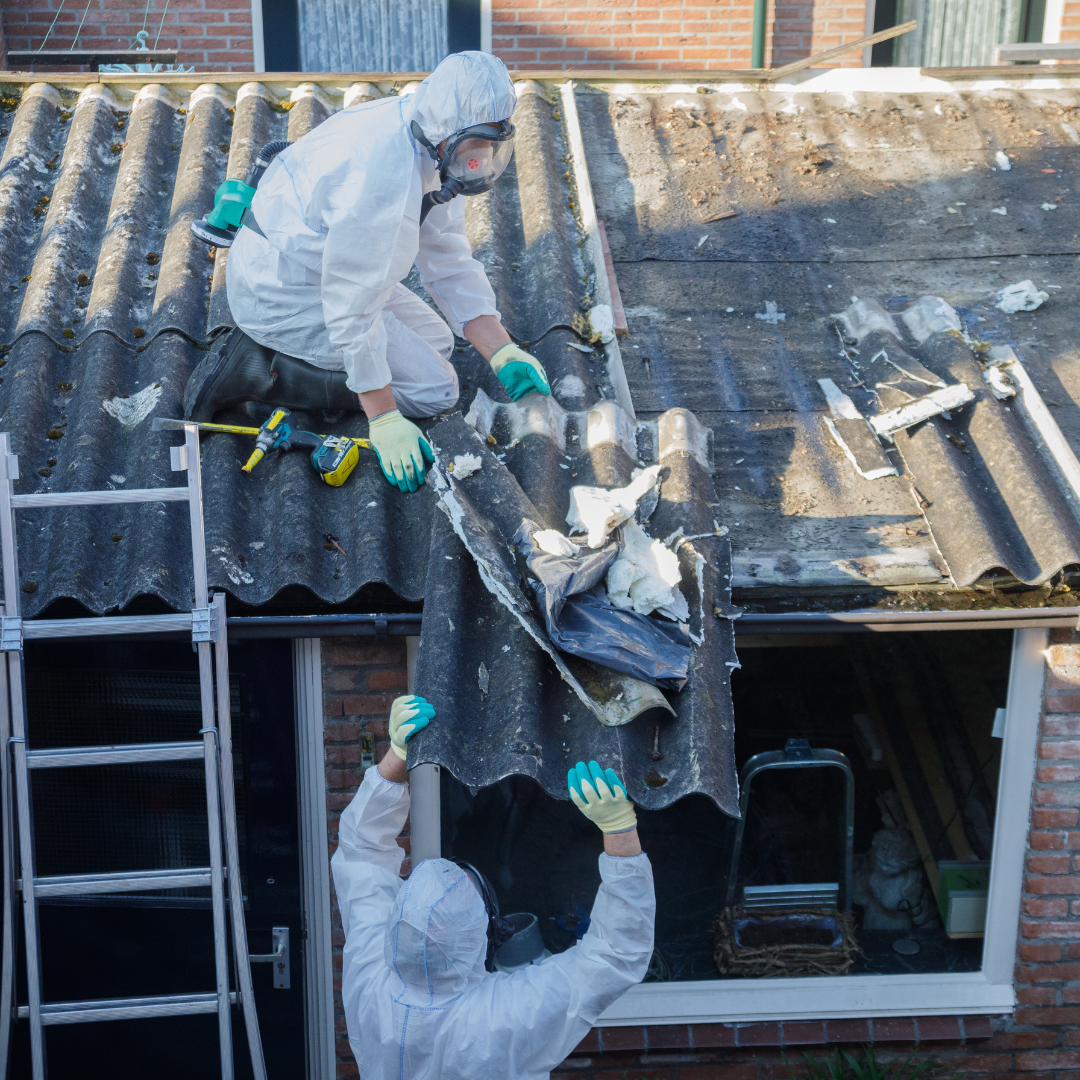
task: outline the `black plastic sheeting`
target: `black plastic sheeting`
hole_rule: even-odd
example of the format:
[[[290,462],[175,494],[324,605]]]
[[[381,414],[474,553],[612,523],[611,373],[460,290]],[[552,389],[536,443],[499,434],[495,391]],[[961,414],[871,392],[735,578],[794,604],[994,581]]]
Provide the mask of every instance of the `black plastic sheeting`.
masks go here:
[[[600,550],[579,550],[571,554],[550,554],[535,543],[536,524],[525,518],[514,539],[517,550],[526,552],[525,560],[549,638],[559,650],[608,667],[666,689],[681,691],[686,683],[691,643],[685,625],[616,607],[594,591],[601,588],[608,571],[625,548],[618,530]]]
[[[678,548],[683,589],[690,607],[692,648],[687,687],[664,695],[675,713],[653,708],[618,726],[602,723],[597,714],[622,704],[634,691],[609,670],[542,647],[543,623],[513,540],[524,518],[563,532],[571,484],[624,486],[637,463],[620,445],[609,443],[562,456],[548,436],[529,434],[511,448],[491,447],[457,417],[430,428],[440,470],[443,513],[435,514],[416,681],[417,692],[440,703],[440,720],[410,741],[410,764],[438,761],[468,786],[485,786],[513,773],[533,776],[553,797],[566,798],[566,769],[581,759],[616,769],[636,804],[661,809],[693,791],[707,794],[729,815],[739,814],[729,677],[737,665],[730,605],[730,553],[727,539],[717,534],[711,511],[712,479],[693,454],[670,447],[661,435],[657,452],[662,469],[659,498],[648,524],[650,535],[667,538],[681,528],[689,540]],[[458,482],[445,467],[463,452],[481,457],[482,470]],[[519,467],[558,456],[571,462],[566,470]]]

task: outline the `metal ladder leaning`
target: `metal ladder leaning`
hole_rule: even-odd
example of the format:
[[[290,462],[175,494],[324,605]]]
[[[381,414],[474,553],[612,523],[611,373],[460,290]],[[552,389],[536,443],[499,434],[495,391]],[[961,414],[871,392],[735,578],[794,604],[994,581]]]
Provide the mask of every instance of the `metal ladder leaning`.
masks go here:
[[[13,482],[18,479],[18,458],[11,453],[8,435],[0,432],[0,552],[6,608],[0,622],[0,801],[2,805],[3,919],[0,929],[0,1080],[7,1076],[14,1019],[29,1019],[33,1080],[46,1080],[44,1025],[211,1013],[217,1013],[222,1080],[233,1078],[231,1004],[242,1007],[255,1080],[265,1080],[266,1072],[253,995],[240,879],[233,780],[228,667],[224,594],[208,597],[198,430],[188,425],[183,446],[171,448],[173,471],[187,471],[188,484],[179,487],[20,495],[14,493]],[[172,501],[188,502],[193,556],[195,609],[183,614],[21,621],[14,511],[77,506]],[[190,630],[198,651],[202,726],[195,741],[33,750],[28,746],[23,651],[24,640],[160,632]],[[199,759],[204,761],[210,856],[209,867],[42,877],[36,876],[29,769]],[[196,887],[211,887],[216,979],[215,990],[178,995],[43,1003],[37,904],[40,898]],[[21,893],[26,951],[27,1005],[15,1004],[15,892]],[[230,896],[230,918],[237,977],[236,991],[230,991],[225,895]]]

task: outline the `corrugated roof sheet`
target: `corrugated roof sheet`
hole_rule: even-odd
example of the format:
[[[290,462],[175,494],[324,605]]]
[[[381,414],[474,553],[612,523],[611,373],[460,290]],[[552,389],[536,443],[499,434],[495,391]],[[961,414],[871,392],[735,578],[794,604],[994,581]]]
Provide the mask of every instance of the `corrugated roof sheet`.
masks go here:
[[[515,772],[533,776],[552,796],[565,797],[567,764],[594,759],[612,764],[638,804],[659,809],[692,792],[705,792],[729,815],[739,814],[730,679],[736,660],[732,620],[714,614],[730,610],[730,556],[727,539],[715,533],[707,433],[685,410],[671,410],[654,422],[634,423],[611,401],[588,411],[566,414],[553,402],[543,409],[509,405],[481,408],[476,432],[456,416],[429,429],[436,449],[443,514],[435,514],[416,683],[418,691],[439,704],[440,723],[409,744],[412,762],[437,760],[468,786],[485,786]],[[563,532],[571,485],[624,486],[638,462],[662,464],[658,502],[648,518],[649,535],[664,538],[681,529],[688,540],[678,548],[685,595],[689,601],[692,648],[688,683],[680,693],[663,694],[635,680],[555,652],[548,643],[512,541],[524,518]],[[445,467],[461,453],[474,453],[484,462],[479,472],[459,482]]]
[[[284,97],[253,81],[232,93],[219,86],[115,88],[96,84],[72,94],[43,83],[30,86],[9,114],[0,167],[0,337],[5,343],[0,385],[0,418],[22,460],[21,490],[65,490],[169,483],[168,435],[151,433],[150,415],[179,416],[183,386],[215,335],[231,323],[224,288],[226,250],[212,260],[188,228],[212,203],[214,190],[225,176],[242,176],[258,147],[277,138],[297,139],[336,109],[380,93],[373,85],[301,84]],[[428,490],[406,499],[384,483],[373,459],[366,459],[341,491],[317,485],[302,454],[268,460],[249,482],[236,468],[244,444],[229,435],[204,439],[207,537],[212,582],[251,606],[262,604],[289,586],[302,586],[326,603],[342,603],[368,583],[383,583],[407,601],[422,598],[433,500]],[[566,348],[589,281],[581,264],[557,109],[526,85],[518,112],[517,166],[491,196],[472,200],[471,229],[512,333],[534,345],[568,407],[582,408],[615,395],[603,357]],[[100,613],[149,593],[180,609],[191,604],[182,513],[172,506],[68,511],[61,528],[39,513],[20,518],[26,613],[33,615],[57,597],[69,597]],[[495,378],[470,348],[457,354],[465,405],[481,387],[497,400],[504,396]],[[342,539],[348,558],[325,546],[327,532]],[[361,434],[365,423],[357,416],[337,427]]]

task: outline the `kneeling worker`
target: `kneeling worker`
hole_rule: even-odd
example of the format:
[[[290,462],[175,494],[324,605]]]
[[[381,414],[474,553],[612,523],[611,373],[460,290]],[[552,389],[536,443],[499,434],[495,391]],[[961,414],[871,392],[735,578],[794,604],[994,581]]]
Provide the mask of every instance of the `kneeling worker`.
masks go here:
[[[274,158],[261,181],[228,258],[226,284],[230,309],[237,326],[192,375],[185,392],[185,417],[206,422],[218,411],[250,400],[297,409],[364,411],[385,477],[404,491],[416,491],[432,453],[419,428],[407,418],[431,417],[457,404],[458,377],[450,360],[456,330],[489,362],[513,401],[533,390],[551,393],[539,361],[513,344],[501,322],[484,268],[473,258],[464,227],[464,198],[487,191],[512,157],[516,93],[504,64],[489,53],[465,52],[448,56],[413,94],[369,102],[338,112]],[[429,292],[450,326],[401,283],[415,263]]]
[[[345,936],[342,993],[350,1045],[364,1080],[540,1080],[575,1048],[604,1009],[645,976],[653,949],[655,903],[651,865],[639,846],[634,809],[614,771],[580,764],[569,775],[571,799],[604,833],[605,852],[599,859],[602,882],[592,909],[590,926],[578,945],[511,974],[485,970],[501,930],[481,892],[486,883],[444,858],[423,860],[404,881],[398,876],[404,853],[396,842],[411,807],[405,762],[407,739],[433,719],[436,710],[421,697],[400,697],[393,704],[390,723],[392,746],[377,768],[368,768],[356,797],[342,815],[332,870]]]

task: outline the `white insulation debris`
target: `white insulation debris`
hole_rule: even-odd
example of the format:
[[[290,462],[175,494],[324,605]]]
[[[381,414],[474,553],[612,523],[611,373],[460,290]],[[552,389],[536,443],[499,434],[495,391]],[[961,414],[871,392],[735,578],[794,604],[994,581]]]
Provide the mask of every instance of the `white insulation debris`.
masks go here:
[[[536,531],[531,538],[541,550],[548,554],[556,556],[572,556],[578,554],[577,549],[571,541],[556,530],[552,529]]]
[[[162,393],[162,383],[153,383],[134,394],[126,397],[117,396],[103,401],[102,407],[105,412],[113,417],[128,431],[147,418],[154,410]]]
[[[600,547],[614,528],[631,518],[635,513],[638,500],[658,483],[660,465],[655,465],[645,469],[635,469],[631,483],[624,488],[614,489],[577,485],[571,488],[569,510],[566,518],[571,534],[583,532],[588,533],[588,545],[591,549]]]
[[[688,603],[678,588],[681,578],[677,555],[659,540],[650,538],[636,521],[627,521],[623,527],[624,548],[609,569],[606,577],[607,595],[613,606],[634,610],[647,616],[655,612],[680,622],[687,622],[689,618]]]
[[[1029,279],[1005,286],[998,294],[999,299],[995,306],[1004,312],[1011,313],[1034,310],[1049,298],[1049,293],[1038,289],[1032,281]]]
[[[458,455],[454,457],[452,472],[455,479],[462,479],[472,475],[482,468],[482,461],[477,455],[467,454]]]

